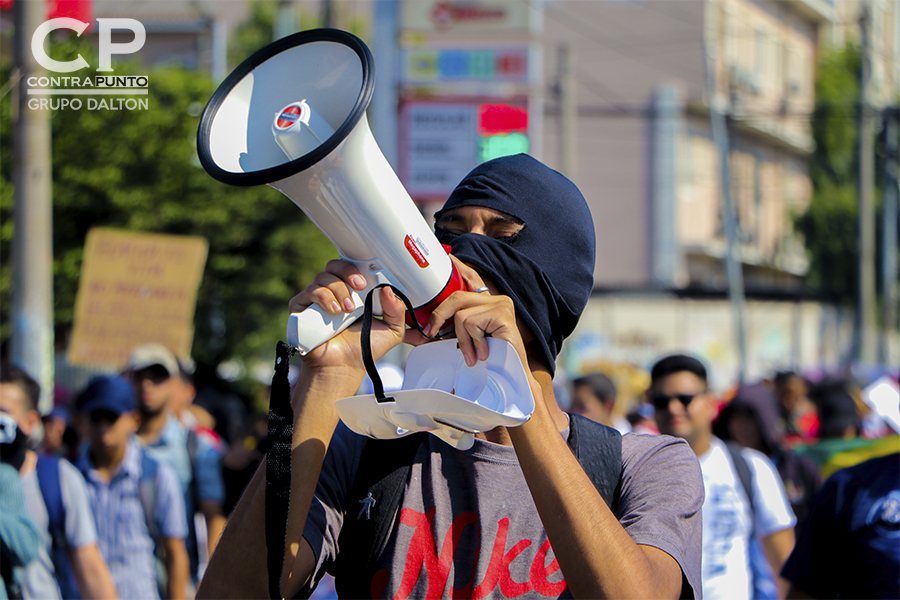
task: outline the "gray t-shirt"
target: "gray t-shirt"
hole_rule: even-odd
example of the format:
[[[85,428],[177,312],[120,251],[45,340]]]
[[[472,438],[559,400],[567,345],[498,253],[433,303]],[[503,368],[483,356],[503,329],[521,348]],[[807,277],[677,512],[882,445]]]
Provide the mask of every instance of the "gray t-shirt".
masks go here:
[[[27,506],[32,519],[41,535],[42,543],[38,558],[25,567],[22,576],[22,590],[25,599],[60,599],[60,591],[55,578],[53,564],[50,554],[52,540],[49,531],[49,517],[40,489],[37,474],[33,473],[23,480],[23,485]],[[60,481],[62,501],[65,511],[65,536],[70,548],[74,549],[97,543],[97,532],[85,482],[82,476],[72,464],[64,459],[60,459]]]
[[[431,435],[418,451],[398,516],[384,551],[376,563],[376,573],[370,585],[373,598],[451,597],[460,598],[571,598],[512,447],[476,440],[470,451],[458,451]],[[705,492],[698,461],[685,441],[668,436],[623,435],[623,479],[616,517],[637,543],[656,547],[675,557],[685,575],[682,594],[700,598],[701,512]],[[361,507],[343,505],[353,486],[357,466],[367,439],[341,425],[337,428],[324,463],[304,534],[318,559],[312,580],[316,581],[340,552],[337,542],[344,517],[357,518]]]

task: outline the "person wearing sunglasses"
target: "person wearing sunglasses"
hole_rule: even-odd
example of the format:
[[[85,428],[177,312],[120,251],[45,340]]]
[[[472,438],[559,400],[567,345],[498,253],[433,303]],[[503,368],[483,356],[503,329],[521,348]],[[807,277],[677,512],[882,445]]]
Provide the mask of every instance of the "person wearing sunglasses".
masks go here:
[[[660,433],[684,438],[698,457],[704,480],[702,577],[703,595],[708,600],[723,598],[732,600],[761,597],[759,582],[767,574],[774,581],[773,573],[779,573],[794,545],[794,526],[796,522],[780,478],[771,461],[758,451],[727,445],[713,434],[713,424],[718,414],[718,402],[708,388],[707,369],[699,359],[685,354],[674,354],[661,359],[651,368],[651,383],[646,397],[655,409],[655,417]],[[789,583],[778,577],[777,590],[770,586],[770,597],[785,597]]]

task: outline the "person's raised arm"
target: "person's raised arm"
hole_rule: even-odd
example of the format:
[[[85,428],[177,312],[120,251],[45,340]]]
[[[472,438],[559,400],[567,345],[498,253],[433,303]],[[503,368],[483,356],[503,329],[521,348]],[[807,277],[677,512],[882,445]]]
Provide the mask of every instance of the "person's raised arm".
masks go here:
[[[315,563],[315,557],[302,535],[324,457],[338,421],[334,406],[336,400],[355,394],[365,373],[359,345],[359,323],[304,356],[301,370],[292,395],[293,427],[290,504],[286,532],[285,564],[282,579],[283,597],[291,597],[307,582]],[[265,530],[265,463],[262,463],[230,516],[197,592],[197,598],[268,598]],[[316,303],[330,313],[349,312],[343,302],[349,298],[348,285],[360,291],[366,283],[350,264],[332,260],[325,271],[317,276],[314,283],[291,301],[290,309],[293,313]],[[380,290],[384,318],[373,325],[372,337],[373,355],[377,359],[401,341],[403,336],[405,307],[388,288]]]
[[[550,413],[539,400],[538,407],[528,422],[509,431],[527,483],[567,584],[574,598],[679,598],[682,587],[682,569],[672,556],[654,547],[636,544],[604,501],[563,439]],[[540,388],[532,384],[536,398],[540,399]]]
[[[619,522],[594,486],[559,432],[566,416],[557,407],[552,396],[546,402],[544,390],[552,390],[552,379],[546,370],[527,368],[536,404],[534,415],[525,424],[508,430],[537,509],[569,588],[575,598],[678,598],[682,588],[682,574],[680,566],[672,556],[654,547],[636,544]],[[513,303],[507,296],[456,293],[434,311],[427,331],[436,330],[444,322],[452,319],[467,365],[487,358],[486,336],[504,339],[515,347],[525,365],[529,364],[523,340],[516,321]]]

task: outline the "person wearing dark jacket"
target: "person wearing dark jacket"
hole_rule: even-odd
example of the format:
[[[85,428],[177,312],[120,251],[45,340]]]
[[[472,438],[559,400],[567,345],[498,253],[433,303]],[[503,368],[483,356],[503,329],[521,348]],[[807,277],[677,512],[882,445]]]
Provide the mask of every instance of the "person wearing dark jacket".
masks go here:
[[[759,383],[740,387],[731,402],[724,407],[714,426],[714,432],[720,439],[731,440],[742,446],[754,449],[766,455],[775,465],[782,480],[788,499],[800,525],[806,518],[811,500],[822,484],[822,479],[817,465],[811,459],[798,455],[783,444],[784,432],[783,422],[780,418],[777,401],[773,392],[765,384]]]
[[[809,517],[799,534],[797,545],[782,569],[782,576],[792,583],[787,598],[900,598],[900,546],[897,542],[898,522],[900,514],[900,454],[894,453],[879,457],[839,470],[827,479],[811,505]]]

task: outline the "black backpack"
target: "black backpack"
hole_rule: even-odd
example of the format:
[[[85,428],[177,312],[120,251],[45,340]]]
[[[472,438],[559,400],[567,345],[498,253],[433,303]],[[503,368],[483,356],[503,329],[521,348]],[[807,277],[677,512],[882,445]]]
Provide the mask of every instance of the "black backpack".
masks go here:
[[[754,477],[749,465],[741,452],[741,446],[732,441],[725,441],[726,448],[739,480],[744,490],[748,500],[753,529],[750,542],[751,546],[748,550],[753,588],[753,597],[758,600],[777,599],[778,593],[776,581],[755,532],[755,509],[753,489]]]
[[[419,447],[429,434],[420,433],[393,440],[367,440],[347,506],[362,506],[358,518],[345,519],[339,538],[340,556],[329,570],[335,576],[336,590],[340,598],[364,598],[370,595],[369,585],[374,574],[374,565],[387,540]],[[265,517],[269,598],[281,598],[280,579],[284,557],[285,533],[290,497],[293,412],[290,402],[291,391],[288,376],[290,358],[298,349],[279,341],[276,347],[275,374],[272,381],[268,426],[269,451],[266,456]],[[618,431],[580,416],[570,414],[568,445],[607,504],[615,513],[621,488],[622,462],[622,436]],[[363,358],[373,383],[376,397],[382,398],[384,394],[369,348],[369,331],[371,327],[371,292],[367,297],[362,336]],[[414,310],[405,299],[409,311]]]
[[[395,440],[367,440],[347,504],[347,509],[338,544],[342,552],[329,571],[334,577],[339,598],[368,598],[376,560],[383,550],[391,531],[394,518],[402,503],[403,495],[417,451],[429,433],[419,433]],[[570,430],[568,444],[604,500],[614,511],[619,496],[622,470],[622,438],[618,431],[577,415],[569,415]],[[353,507],[360,507],[359,514]]]
[[[48,530],[52,540],[50,555],[53,564],[55,577],[59,586],[62,598],[75,600],[79,599],[80,595],[72,568],[68,559],[68,544],[65,531],[65,507],[63,503],[60,476],[60,458],[45,456],[39,456],[37,460],[36,471],[39,487],[48,515]]]

